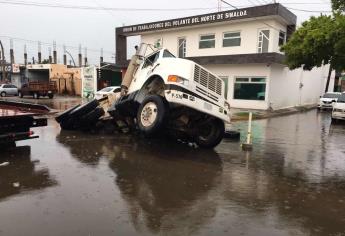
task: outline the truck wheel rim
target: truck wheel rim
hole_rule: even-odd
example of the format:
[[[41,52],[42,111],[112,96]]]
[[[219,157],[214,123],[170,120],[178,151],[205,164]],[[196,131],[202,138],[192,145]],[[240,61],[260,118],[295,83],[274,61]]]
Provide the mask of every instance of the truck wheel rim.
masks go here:
[[[150,103],[145,104],[141,112],[140,119],[141,117],[141,122],[144,127],[148,127],[152,125],[156,120],[157,116],[157,109],[158,111],[156,104],[152,102],[148,102]]]

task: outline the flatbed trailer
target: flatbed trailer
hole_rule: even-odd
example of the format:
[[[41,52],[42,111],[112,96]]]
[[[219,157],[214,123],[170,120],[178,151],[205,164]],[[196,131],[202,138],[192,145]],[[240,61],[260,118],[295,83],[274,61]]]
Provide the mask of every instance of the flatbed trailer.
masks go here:
[[[41,116],[48,114],[51,110],[49,108],[43,105],[39,105],[26,103],[7,101],[0,100],[0,145],[3,146],[14,145],[16,141],[38,138],[30,128],[36,127],[47,126],[47,118]]]

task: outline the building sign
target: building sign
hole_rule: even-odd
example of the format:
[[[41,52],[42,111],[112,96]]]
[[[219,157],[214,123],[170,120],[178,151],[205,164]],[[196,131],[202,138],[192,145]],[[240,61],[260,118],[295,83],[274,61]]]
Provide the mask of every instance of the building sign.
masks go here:
[[[96,67],[94,66],[90,66],[82,69],[82,97],[85,98],[94,98],[95,94],[97,91],[97,74]]]
[[[0,72],[2,72],[4,67],[6,73],[7,72],[9,72],[7,73],[12,72],[12,65],[10,64],[4,64],[6,65],[0,64]]]
[[[12,64],[12,73],[20,73],[20,65],[18,64]]]
[[[212,23],[234,19],[238,18],[247,17],[248,13],[246,9],[242,10],[235,10],[216,13],[204,15],[190,17],[157,22],[131,26],[126,27],[122,27],[122,33],[134,33],[147,31],[160,30],[178,27],[189,26],[208,23]]]

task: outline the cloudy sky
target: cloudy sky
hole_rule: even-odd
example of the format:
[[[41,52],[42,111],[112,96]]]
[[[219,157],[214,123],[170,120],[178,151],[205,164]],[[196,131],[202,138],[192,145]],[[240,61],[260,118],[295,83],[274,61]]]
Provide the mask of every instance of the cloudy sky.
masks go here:
[[[16,56],[16,62],[23,63],[24,44],[26,45],[29,58],[37,57],[38,41],[42,41],[42,50],[43,58],[48,58],[49,48],[52,48],[53,41],[56,41],[59,59],[62,63],[62,45],[66,45],[68,51],[77,59],[78,48],[81,43],[83,55],[85,47],[89,48],[87,52],[90,63],[98,63],[101,48],[103,48],[105,61],[114,62],[115,40],[115,28],[119,26],[143,23],[147,22],[208,13],[217,11],[218,0],[180,0],[168,1],[148,0],[144,1],[134,0],[121,1],[111,0],[81,0],[77,1],[65,0],[0,0],[1,19],[0,39],[9,53],[10,39],[12,37]],[[297,15],[299,24],[313,15],[319,15],[321,11],[330,11],[330,0],[277,0]],[[227,0],[227,2],[238,8],[274,2],[271,0]],[[72,9],[56,7],[56,5],[67,6],[79,6],[78,9]],[[55,5],[55,7],[39,7],[40,4]],[[227,10],[232,8],[223,3],[222,9]],[[85,7],[97,8],[100,10],[90,9],[79,9]],[[16,3],[19,5],[12,5],[7,2]],[[113,8],[113,10],[107,10],[103,8]]]

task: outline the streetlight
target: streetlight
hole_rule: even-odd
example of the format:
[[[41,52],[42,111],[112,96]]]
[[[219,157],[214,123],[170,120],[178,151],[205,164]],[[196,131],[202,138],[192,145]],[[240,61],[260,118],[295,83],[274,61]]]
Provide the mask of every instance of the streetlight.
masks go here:
[[[1,57],[0,63],[2,64],[2,71],[3,77],[2,75],[2,80],[5,80],[7,76],[6,77],[5,65],[5,61],[4,48],[2,43],[0,39],[1,52],[2,56]]]
[[[76,66],[75,61],[73,57],[70,52],[69,53],[66,49],[65,51],[71,58],[73,62],[74,66],[75,68]]]

